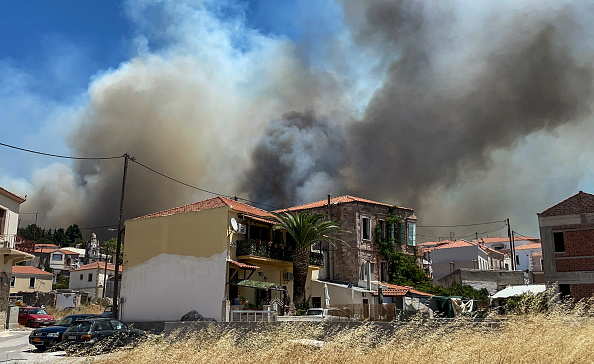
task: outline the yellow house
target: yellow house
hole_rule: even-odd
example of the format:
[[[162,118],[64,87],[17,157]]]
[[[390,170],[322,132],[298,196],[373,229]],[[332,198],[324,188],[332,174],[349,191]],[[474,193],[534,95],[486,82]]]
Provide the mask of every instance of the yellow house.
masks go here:
[[[272,232],[273,220],[268,212],[228,198],[220,196],[126,221],[124,267],[121,292],[121,318],[126,321],[156,321],[179,320],[188,311],[197,310],[202,316],[222,320],[222,302],[227,300],[237,303],[241,298],[257,305],[267,304],[274,299],[286,301],[293,288],[291,251],[294,244],[282,231]],[[310,271],[322,269],[323,257],[313,251]]]
[[[23,266],[17,265],[12,267],[12,276],[10,286],[10,293],[27,292],[32,292],[36,291],[43,292],[48,292],[52,290],[53,278],[53,274],[31,266]]]

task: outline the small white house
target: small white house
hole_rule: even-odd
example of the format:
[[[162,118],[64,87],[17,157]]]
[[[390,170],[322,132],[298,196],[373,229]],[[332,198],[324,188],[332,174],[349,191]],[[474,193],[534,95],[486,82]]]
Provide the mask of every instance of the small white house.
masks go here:
[[[114,276],[115,268],[114,264],[108,263],[106,270],[105,262],[95,262],[90,264],[84,265],[77,269],[70,272],[69,289],[88,293],[90,299],[103,297],[104,284],[110,277]],[[122,268],[120,265],[119,269],[122,273]]]
[[[531,244],[528,244],[515,247],[516,270],[520,270],[523,271],[528,270],[532,270],[531,257],[532,254],[540,253],[542,252],[542,248],[540,243],[535,243]]]

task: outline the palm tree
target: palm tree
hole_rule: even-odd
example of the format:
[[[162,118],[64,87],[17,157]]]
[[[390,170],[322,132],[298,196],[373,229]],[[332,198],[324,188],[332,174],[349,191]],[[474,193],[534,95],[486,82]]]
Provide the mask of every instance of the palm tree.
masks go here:
[[[343,232],[340,228],[339,223],[335,221],[324,220],[325,215],[321,214],[316,214],[312,215],[306,211],[302,211],[297,214],[290,211],[278,213],[272,212],[277,222],[273,227],[273,230],[285,230],[294,240],[296,245],[293,254],[293,275],[294,279],[293,296],[293,302],[301,302],[305,301],[305,289],[309,268],[311,246],[315,243],[322,240],[328,241],[332,243],[338,241],[342,242],[341,239],[331,236],[332,233]]]

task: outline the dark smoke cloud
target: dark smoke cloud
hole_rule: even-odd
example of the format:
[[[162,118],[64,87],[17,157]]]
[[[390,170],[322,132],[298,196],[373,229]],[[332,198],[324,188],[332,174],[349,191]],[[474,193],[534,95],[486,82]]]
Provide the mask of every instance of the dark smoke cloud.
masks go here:
[[[342,130],[338,125],[332,123],[326,118],[316,116],[312,110],[308,112],[291,112],[286,114],[281,118],[271,121],[267,126],[261,139],[252,154],[252,165],[246,174],[241,185],[242,190],[249,191],[249,197],[255,201],[265,203],[261,207],[269,209],[288,207],[296,203],[322,198],[327,190],[340,190],[339,168],[343,165],[342,149],[345,142]]]

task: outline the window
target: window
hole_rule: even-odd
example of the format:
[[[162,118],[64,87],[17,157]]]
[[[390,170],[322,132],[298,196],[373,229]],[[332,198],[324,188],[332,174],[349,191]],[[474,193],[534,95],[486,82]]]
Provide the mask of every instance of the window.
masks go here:
[[[16,277],[14,276],[11,277],[11,281],[10,285],[11,287],[15,287],[15,285]]]
[[[386,224],[385,220],[379,220],[380,232],[380,238],[385,240],[386,238]]]
[[[371,233],[370,218],[366,217],[363,217],[362,220],[362,239],[365,240],[371,240]]]
[[[85,275],[81,274],[80,273],[80,277],[79,280],[83,280],[83,276]]]
[[[559,284],[559,291],[562,298],[570,296],[571,291],[570,289],[570,285],[568,284]]]
[[[34,277],[30,277],[29,280],[29,288],[35,288],[36,278]]]
[[[408,245],[411,246],[415,246],[416,244],[416,238],[415,240],[416,234],[416,224],[412,223],[409,223],[408,232]]]
[[[554,244],[555,252],[565,252],[564,239],[563,232],[554,232],[553,235]]]
[[[516,266],[520,264],[520,256],[518,255],[515,256],[516,260]]]
[[[401,245],[406,244],[406,227],[404,222],[399,225],[399,237],[400,241],[399,241]]]
[[[88,282],[92,282],[93,281],[93,277],[92,273],[89,273],[88,276]]]
[[[63,255],[61,254],[53,254],[52,256],[52,260],[57,261],[62,261],[63,259]]]

